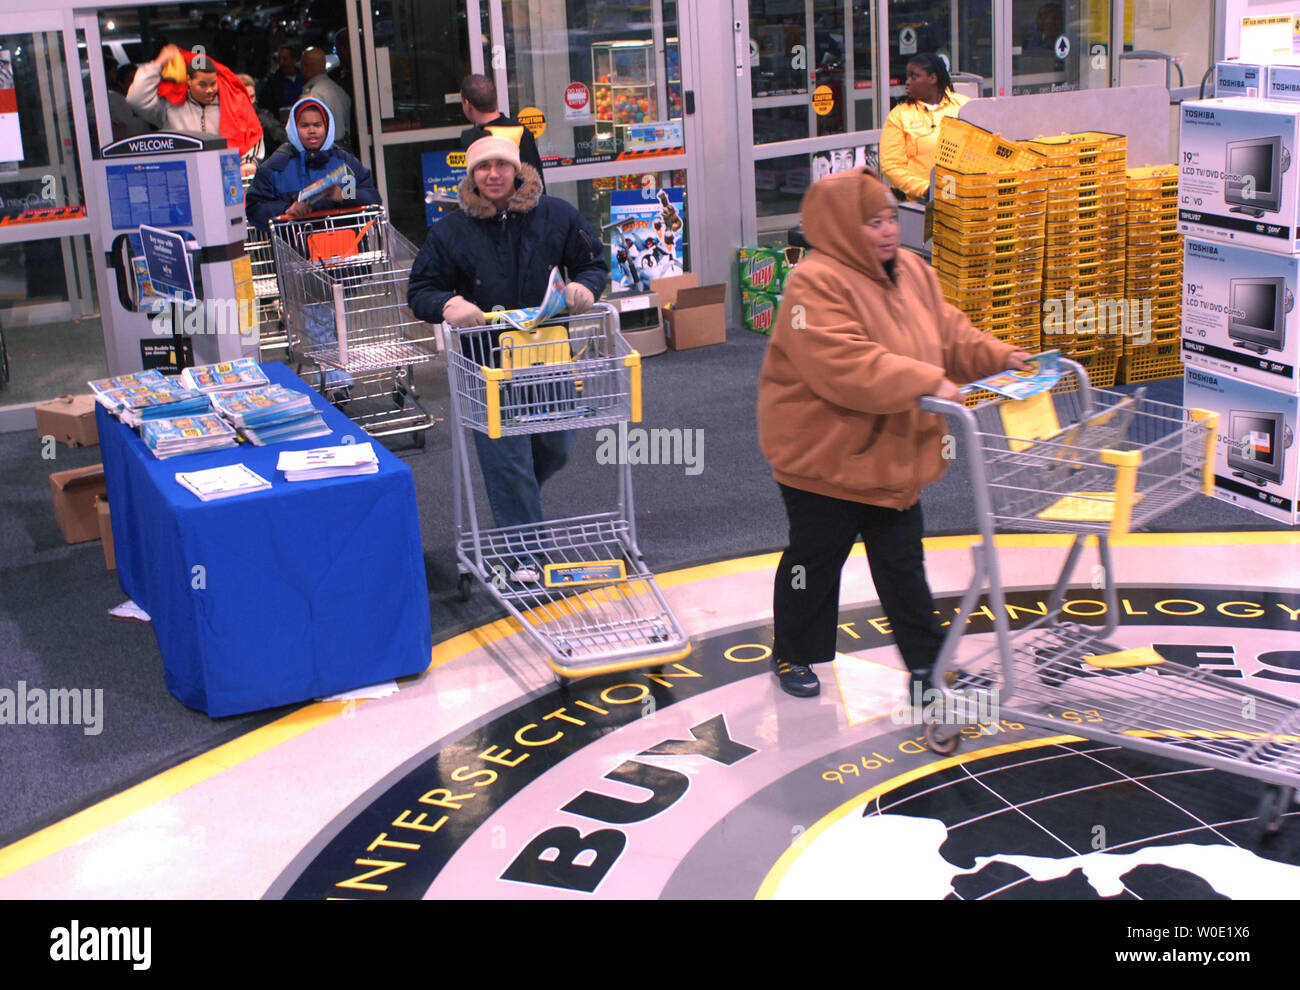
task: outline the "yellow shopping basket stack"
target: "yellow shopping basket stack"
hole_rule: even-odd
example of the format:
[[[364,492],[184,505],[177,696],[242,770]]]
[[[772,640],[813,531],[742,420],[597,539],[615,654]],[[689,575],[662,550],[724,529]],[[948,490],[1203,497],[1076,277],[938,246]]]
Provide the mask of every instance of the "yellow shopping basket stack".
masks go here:
[[[1116,321],[1115,309],[1122,304],[1124,290],[1126,137],[1087,131],[1021,142],[1025,147],[1044,155],[1048,186],[1042,302],[1042,347],[1056,348],[1083,364],[1097,387],[1113,386],[1122,348],[1122,320]]]
[[[1125,299],[1133,318],[1124,343],[1123,382],[1134,383],[1179,376],[1184,372],[1181,355],[1181,312],[1183,293],[1183,236],[1178,233],[1177,166],[1166,165],[1127,169],[1127,249]]]
[[[932,257],[946,298],[968,315],[975,326],[1030,351],[1039,349],[1039,290],[1043,263],[1046,178],[1035,171],[1043,157],[963,121],[946,117],[942,123],[935,170],[932,227]]]

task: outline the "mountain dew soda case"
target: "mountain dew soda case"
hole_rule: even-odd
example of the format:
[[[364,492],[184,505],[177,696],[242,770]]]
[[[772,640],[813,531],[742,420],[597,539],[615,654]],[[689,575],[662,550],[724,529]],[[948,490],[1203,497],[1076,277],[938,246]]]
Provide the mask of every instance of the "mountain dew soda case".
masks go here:
[[[737,261],[739,288],[743,291],[773,293],[779,293],[783,287],[785,272],[784,251],[776,247],[743,247],[738,250]]]
[[[782,297],[782,294],[747,290],[742,290],[741,295],[743,324],[746,329],[766,335],[771,334]]]

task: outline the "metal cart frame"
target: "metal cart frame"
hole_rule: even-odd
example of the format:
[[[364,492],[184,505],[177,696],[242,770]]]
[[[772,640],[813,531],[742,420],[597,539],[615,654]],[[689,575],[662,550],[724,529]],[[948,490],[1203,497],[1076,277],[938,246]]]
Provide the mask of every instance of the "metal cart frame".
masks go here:
[[[471,430],[495,438],[611,426],[641,421],[641,358],[620,333],[617,310],[599,303],[582,316],[557,318],[531,336],[519,332],[498,340],[504,324],[446,330],[453,455],[453,507],[461,597],[467,599],[473,579],[485,586],[547,655],[547,663],[559,677],[578,677],[674,662],[690,654],[690,642],[646,565],[637,541],[630,465],[621,457],[617,469],[617,505],[613,511],[500,528],[485,528],[479,521],[468,441]],[[520,560],[533,563],[537,582],[511,581]]]
[[[296,360],[317,365],[317,389],[369,434],[378,437],[410,434],[420,448],[435,419],[418,404],[413,381],[414,366],[432,361],[437,352],[436,328],[414,316],[407,305],[407,288],[417,249],[391,226],[383,206],[366,206],[312,214],[300,219],[281,217],[271,222],[271,236],[289,352]]]
[[[973,547],[974,578],[946,635],[932,678],[947,711],[970,712],[978,692],[996,691],[1001,714],[1027,724],[1056,729],[1067,723],[1071,734],[1261,780],[1266,786],[1258,813],[1269,833],[1277,830],[1300,782],[1300,705],[1290,699],[1165,661],[1149,649],[1126,649],[1109,641],[1118,627],[1119,602],[1110,542],[1200,494],[1211,494],[1218,415],[1146,400],[1144,389],[1133,396],[1089,387],[1086,371],[1074,361],[1061,361],[1066,373],[1049,395],[1060,428],[1039,437],[1007,434],[1004,399],[990,399],[972,408],[931,397],[922,400],[922,409],[946,415],[959,426],[958,441],[968,456],[981,541]],[[1007,524],[1043,532],[1072,533],[1074,538],[1043,615],[1014,632],[1010,626],[994,540],[995,528]],[[1066,593],[1089,536],[1095,535],[1107,609],[1101,629],[1062,620]],[[965,623],[986,588],[993,615],[994,643],[957,665]],[[955,751],[962,725],[926,724],[926,742],[938,753]],[[1080,724],[1051,717],[1064,708],[1089,716]]]

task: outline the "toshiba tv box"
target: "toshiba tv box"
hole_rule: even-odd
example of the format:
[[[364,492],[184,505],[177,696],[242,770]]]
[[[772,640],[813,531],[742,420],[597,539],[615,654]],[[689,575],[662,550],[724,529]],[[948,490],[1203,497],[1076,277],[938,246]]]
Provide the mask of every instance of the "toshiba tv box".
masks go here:
[[[1297,466],[1295,435],[1299,397],[1191,366],[1184,368],[1184,407],[1207,409],[1219,413],[1219,433],[1214,466],[1214,497],[1252,510],[1277,521],[1293,525],[1297,520],[1297,499],[1300,494],[1300,470]]]
[[[1184,245],[1184,296],[1182,312],[1182,348],[1184,363],[1283,391],[1296,392],[1300,387],[1300,313],[1295,306],[1300,290],[1300,256],[1274,254],[1222,243],[1187,239]]]
[[[1298,172],[1291,164],[1300,136],[1300,105],[1239,98],[1184,102],[1181,113],[1179,179],[1179,230],[1188,237],[1232,243],[1274,253],[1291,254],[1297,250]]]
[[[1266,67],[1261,64],[1230,61],[1217,62],[1215,70],[1214,98],[1233,97],[1259,98],[1264,90]]]

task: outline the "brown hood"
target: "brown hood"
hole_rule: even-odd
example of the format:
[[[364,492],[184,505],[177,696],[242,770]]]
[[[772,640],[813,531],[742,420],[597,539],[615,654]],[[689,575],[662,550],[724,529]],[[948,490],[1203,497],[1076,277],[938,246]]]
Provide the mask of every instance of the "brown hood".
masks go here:
[[[527,164],[522,164],[520,174],[524,181],[509,201],[507,208],[507,212],[528,213],[536,207],[542,194],[542,181],[535,168]],[[479,194],[471,176],[467,174],[460,184],[458,192],[461,208],[465,212],[478,219],[490,219],[498,215],[498,211],[491,202]]]
[[[865,217],[874,215],[895,202],[888,192],[868,169],[861,168],[833,174],[814,183],[805,193],[801,206],[802,232],[814,251],[824,252],[846,266],[867,275],[878,282],[887,282],[888,278],[878,257],[864,235]]]

